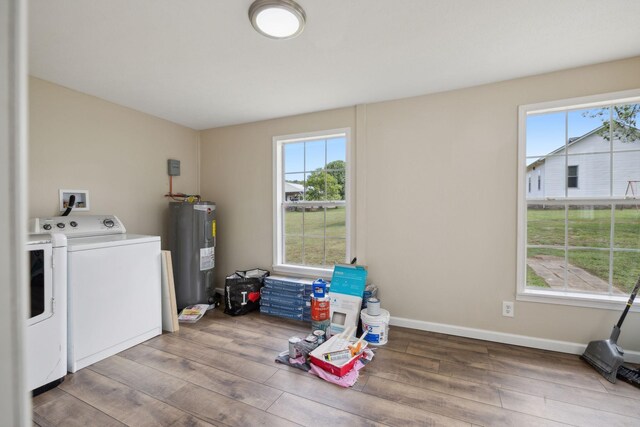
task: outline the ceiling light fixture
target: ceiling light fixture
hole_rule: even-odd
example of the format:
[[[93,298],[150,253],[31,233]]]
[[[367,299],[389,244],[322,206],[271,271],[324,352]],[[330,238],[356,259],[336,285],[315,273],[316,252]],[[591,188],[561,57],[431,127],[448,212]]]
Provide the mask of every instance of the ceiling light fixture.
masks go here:
[[[255,0],[249,9],[249,18],[254,28],[261,34],[267,37],[278,39],[289,39],[297,36],[303,31],[306,20],[306,15],[302,7],[292,0]]]

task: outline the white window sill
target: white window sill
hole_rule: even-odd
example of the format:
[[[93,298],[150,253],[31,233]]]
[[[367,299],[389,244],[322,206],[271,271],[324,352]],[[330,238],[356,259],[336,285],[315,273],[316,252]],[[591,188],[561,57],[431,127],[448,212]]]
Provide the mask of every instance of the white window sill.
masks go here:
[[[628,300],[629,296],[611,296],[595,294],[566,292],[532,289],[517,292],[516,300],[521,301],[572,306],[603,309],[609,310],[622,311]],[[640,312],[640,307],[635,305],[631,307],[630,311],[635,312]]]
[[[332,276],[333,272],[333,268],[323,268],[302,266],[292,265],[281,264],[277,265],[273,265],[272,268],[275,273],[305,277],[316,279],[321,278],[330,280]]]

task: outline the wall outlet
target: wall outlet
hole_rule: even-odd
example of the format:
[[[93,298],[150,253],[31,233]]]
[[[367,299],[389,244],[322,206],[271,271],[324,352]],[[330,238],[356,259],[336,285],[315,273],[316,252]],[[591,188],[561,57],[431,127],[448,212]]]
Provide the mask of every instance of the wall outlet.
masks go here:
[[[503,301],[502,310],[502,315],[508,317],[514,317],[514,302],[507,301]]]

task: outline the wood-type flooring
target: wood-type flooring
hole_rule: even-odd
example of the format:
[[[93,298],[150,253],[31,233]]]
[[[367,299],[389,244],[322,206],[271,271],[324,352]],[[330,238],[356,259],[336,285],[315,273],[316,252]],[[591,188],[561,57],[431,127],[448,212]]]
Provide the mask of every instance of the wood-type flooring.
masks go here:
[[[391,326],[389,343],[377,349],[375,359],[362,370],[357,383],[349,390],[328,383],[302,371],[274,362],[275,355],[288,348],[287,339],[292,336],[305,336],[309,331],[309,324],[254,313],[232,318],[216,309],[193,325],[182,324],[179,332],[160,336],[69,375],[60,386],[33,399],[33,426],[194,426],[383,426],[437,425],[456,426],[640,426],[640,390],[620,381],[611,385],[577,356]]]

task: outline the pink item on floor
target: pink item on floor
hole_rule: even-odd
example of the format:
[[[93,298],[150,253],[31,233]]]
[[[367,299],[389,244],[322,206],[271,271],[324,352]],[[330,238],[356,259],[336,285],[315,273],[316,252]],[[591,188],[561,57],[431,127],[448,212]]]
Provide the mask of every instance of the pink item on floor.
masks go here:
[[[310,370],[309,372],[327,381],[338,385],[344,387],[349,387],[353,386],[356,382],[359,376],[359,370],[366,366],[359,360],[357,360],[354,365],[354,367],[343,376],[341,377],[332,374],[313,364],[310,365]]]
[[[289,358],[289,363],[293,365],[296,364],[302,365],[306,363],[306,360],[304,356],[299,356],[296,358]]]

